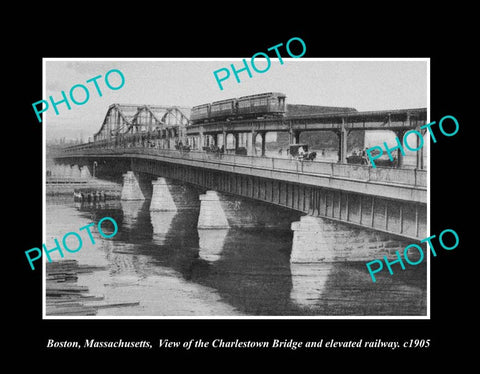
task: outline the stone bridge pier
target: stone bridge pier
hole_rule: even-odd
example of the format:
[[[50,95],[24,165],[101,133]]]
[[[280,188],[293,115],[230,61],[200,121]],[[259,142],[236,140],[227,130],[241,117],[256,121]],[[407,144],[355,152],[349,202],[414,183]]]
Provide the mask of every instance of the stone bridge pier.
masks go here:
[[[226,193],[211,190],[207,190],[205,194],[199,196],[201,203],[198,225],[197,228],[206,229],[245,228],[249,227],[266,228],[288,228],[293,220],[298,219],[302,213],[284,208],[238,196]]]
[[[364,262],[385,256],[390,259],[396,259],[395,251],[401,251],[412,242],[402,238],[396,238],[390,234],[351,226],[340,222],[333,221],[323,218],[306,215],[301,217],[299,221],[294,222],[290,225],[293,232],[291,263],[306,264],[310,263],[347,261]],[[412,262],[415,260],[412,254]]]
[[[345,223],[316,216],[314,210],[308,213],[229,193],[203,188],[169,178],[155,176],[129,171],[123,175],[123,186],[121,197],[122,201],[149,200],[149,209],[154,230],[160,237],[167,235],[171,223],[180,211],[191,208],[198,212],[197,228],[199,233],[200,247],[206,250],[214,250],[214,257],[219,255],[222,243],[230,228],[279,228],[292,230],[292,247],[290,260],[292,264],[306,264],[345,261],[366,261],[385,256],[390,259],[394,259],[396,249],[401,252],[408,243],[405,238],[396,240],[392,234],[354,226]],[[209,243],[216,242],[215,250]]]

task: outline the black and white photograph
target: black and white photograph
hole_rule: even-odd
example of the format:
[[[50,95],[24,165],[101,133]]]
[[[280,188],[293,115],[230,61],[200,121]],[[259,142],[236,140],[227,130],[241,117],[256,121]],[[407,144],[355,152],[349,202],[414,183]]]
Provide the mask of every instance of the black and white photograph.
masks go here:
[[[429,59],[317,59],[285,58],[281,59],[193,60],[78,60],[44,59],[46,100],[36,106],[46,132],[45,189],[45,310],[45,318],[74,316],[162,318],[167,317],[229,318],[268,317],[425,317],[429,315],[428,264],[429,254],[421,240],[428,237],[428,141]],[[221,90],[215,71],[227,77]],[[188,88],[176,82],[188,82]]]
[[[136,365],[136,370],[183,370],[183,365],[194,364],[198,370],[228,369],[225,364],[256,370],[257,364],[292,363],[300,370],[307,368],[341,370],[351,362],[357,371],[372,370],[385,358],[391,367],[447,360],[462,362],[473,343],[475,290],[474,245],[468,241],[467,221],[473,222],[475,167],[473,121],[469,104],[475,75],[465,51],[471,35],[453,27],[453,18],[422,19],[414,12],[400,21],[381,16],[370,19],[359,13],[354,24],[339,14],[336,28],[326,23],[326,12],[312,28],[278,21],[276,26],[236,27],[225,16],[210,33],[205,24],[171,29],[128,16],[120,28],[112,13],[95,27],[91,17],[78,24],[60,17],[46,25],[39,39],[15,42],[23,48],[17,60],[9,60],[7,96],[15,109],[4,113],[15,122],[14,135],[4,139],[18,148],[19,154],[5,152],[5,181],[14,176],[3,197],[14,206],[5,212],[16,243],[4,246],[9,259],[3,265],[16,273],[5,286],[15,295],[2,305],[14,318],[7,338],[11,360],[17,352],[27,352],[31,360],[22,365],[42,363],[48,371],[81,369],[97,372],[103,363],[126,372],[126,361]]]

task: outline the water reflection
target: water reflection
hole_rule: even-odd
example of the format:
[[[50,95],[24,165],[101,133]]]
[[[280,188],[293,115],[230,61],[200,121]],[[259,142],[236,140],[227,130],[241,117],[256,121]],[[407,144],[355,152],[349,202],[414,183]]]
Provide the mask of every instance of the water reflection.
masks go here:
[[[326,262],[317,264],[307,263],[291,263],[290,268],[292,279],[292,288],[290,294],[291,301],[298,306],[303,307],[311,308],[318,304],[320,299],[326,290],[327,281],[335,265],[333,262]]]
[[[291,288],[291,281],[289,263],[289,245],[291,245],[290,233],[278,230],[240,229],[230,229],[227,233],[221,254],[214,262],[202,260],[197,261],[192,270],[192,280],[206,286],[214,287],[218,291],[222,298],[242,312],[251,315],[276,315],[294,313],[289,302],[289,295]]]
[[[395,316],[406,315],[418,315],[425,314],[426,308],[425,269],[410,269],[401,273],[397,273],[393,276],[387,273],[380,275],[377,279],[377,283],[373,283],[365,268],[365,262],[332,262],[319,264],[291,264],[293,288],[292,286],[291,300],[303,310],[302,314],[339,315],[391,315]]]
[[[221,256],[227,235],[228,235],[229,229],[198,229],[199,241],[199,258],[200,258],[206,261],[217,261]]]
[[[167,240],[169,235],[176,235],[171,230],[172,223],[174,219],[178,212],[158,211],[151,211],[150,214],[151,222],[153,229],[153,235],[152,239],[154,243],[160,245],[164,245]]]
[[[425,275],[425,265],[418,268],[411,268],[402,272],[396,272],[393,276],[387,273],[378,278],[377,283],[373,283],[370,277],[365,271],[365,263],[336,263],[327,280],[324,292],[319,301],[319,308],[327,315],[343,314],[348,315],[414,315],[425,314],[426,306]]]
[[[150,212],[148,201],[125,201],[104,205],[88,205],[77,209],[73,202],[51,203],[47,200],[47,232],[74,231],[90,220],[96,222],[107,215],[119,222],[119,233],[110,240],[104,240],[94,231],[97,244],[90,250],[76,253],[78,260],[88,264],[106,266],[106,270],[80,276],[79,281],[87,285],[110,302],[141,302],[137,306],[100,310],[98,314],[107,315],[189,316],[256,315],[421,315],[426,313],[426,267],[418,266],[394,275],[379,274],[377,284],[372,282],[363,262],[291,263],[293,233],[288,229],[257,229],[197,230],[198,209],[182,209],[176,212]],[[346,230],[344,226],[327,225],[325,240],[337,250],[342,249],[352,252],[360,246],[386,246],[385,241],[365,234],[359,229]]]
[[[149,200],[133,200],[129,201],[121,200],[120,203],[121,209],[123,213],[123,225],[127,228],[132,229],[136,225],[140,215],[146,211],[146,206],[148,209]]]

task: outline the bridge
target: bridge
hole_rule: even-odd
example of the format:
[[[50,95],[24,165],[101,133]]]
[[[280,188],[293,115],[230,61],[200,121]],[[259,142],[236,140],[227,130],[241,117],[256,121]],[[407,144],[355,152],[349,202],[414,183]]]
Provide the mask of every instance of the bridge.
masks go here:
[[[196,186],[206,192],[198,197],[200,206],[198,229],[224,229],[232,226],[234,212],[229,207],[228,200],[237,197],[252,201],[258,201],[301,213],[301,220],[291,224],[294,235],[292,261],[328,260],[335,258],[335,254],[325,254],[320,247],[314,246],[325,227],[323,218],[417,242],[427,236],[427,173],[423,164],[423,156],[420,151],[414,168],[404,168],[400,155],[397,167],[376,167],[347,163],[347,137],[354,130],[390,130],[400,135],[411,129],[418,129],[427,122],[426,108],[369,112],[338,112],[198,124],[191,124],[185,111],[177,107],[164,107],[124,105],[114,104],[109,109],[99,131],[92,142],[69,147],[56,157],[56,161],[93,175],[102,173],[123,174],[122,200],[151,199],[151,210],[174,211],[180,208],[182,200],[188,200],[176,186],[183,184]],[[292,143],[298,142],[300,133],[308,131],[332,131],[338,134],[338,162],[305,161],[293,158],[265,157],[265,134],[271,131],[288,133]],[[224,145],[229,134],[235,137],[235,148],[239,146],[238,136],[246,133],[250,134],[250,151],[246,154],[208,152],[203,148],[207,143],[217,145],[220,138]],[[255,140],[258,135],[262,139],[261,154],[255,156]],[[299,252],[307,243],[311,249],[306,257]],[[370,252],[354,258],[374,258]],[[252,204],[250,209],[259,209]]]
[[[318,131],[332,131],[337,134],[339,142],[339,160],[342,164],[347,162],[347,139],[352,131],[379,130],[394,132],[399,139],[403,139],[403,135],[409,130],[416,129],[424,135],[426,130],[419,128],[426,123],[426,108],[414,108],[416,109],[381,111],[372,111],[360,112],[349,110],[342,112],[329,112],[304,115],[298,114],[285,117],[270,118],[250,120],[211,122],[204,124],[196,124],[189,126],[187,133],[191,136],[197,136],[202,139],[206,136],[212,136],[214,144],[217,144],[218,135],[221,135],[224,145],[228,134],[233,134],[235,138],[235,144],[238,144],[238,135],[242,133],[250,133],[253,145],[258,136],[261,140],[261,155],[265,156],[265,133],[270,132],[288,132],[291,144],[299,143],[301,132]],[[416,167],[423,170],[423,152],[418,152]],[[403,166],[403,155],[399,152],[397,156],[399,168]]]

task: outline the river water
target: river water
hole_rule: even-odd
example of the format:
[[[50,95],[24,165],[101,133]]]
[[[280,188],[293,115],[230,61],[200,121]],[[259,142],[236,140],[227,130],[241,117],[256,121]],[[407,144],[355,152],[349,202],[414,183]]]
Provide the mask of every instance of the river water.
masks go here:
[[[198,230],[196,226],[199,212],[198,207],[177,212],[149,212],[149,201],[114,201],[98,204],[86,204],[74,203],[72,195],[46,196],[46,246],[53,247],[53,238],[62,239],[66,232],[79,232],[79,228],[108,216],[114,218],[118,225],[118,233],[110,239],[102,238],[96,228],[91,229],[96,243],[92,245],[83,231],[83,248],[75,253],[65,252],[65,259],[76,259],[80,264],[103,267],[95,271],[78,275],[78,285],[87,286],[90,294],[102,296],[105,303],[137,303],[134,305],[98,309],[97,316],[189,317],[288,316],[425,316],[427,307],[426,266],[423,264],[398,271],[391,275],[386,271],[377,274],[377,282],[373,284],[364,262],[343,262],[308,264],[290,264],[292,233],[290,229],[240,228],[225,230]],[[52,259],[59,260],[58,254],[52,253]]]

